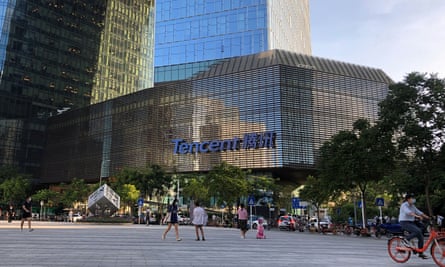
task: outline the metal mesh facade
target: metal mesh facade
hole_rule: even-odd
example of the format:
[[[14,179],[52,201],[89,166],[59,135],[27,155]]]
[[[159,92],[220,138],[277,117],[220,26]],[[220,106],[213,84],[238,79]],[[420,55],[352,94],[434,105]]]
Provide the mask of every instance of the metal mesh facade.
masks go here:
[[[281,51],[272,51],[249,57],[239,57],[220,64],[190,80],[167,83],[159,86],[78,110],[71,111],[50,119],[48,129],[48,140],[42,178],[43,183],[68,181],[75,177],[98,181],[102,165],[107,167],[110,177],[124,167],[143,167],[149,164],[158,164],[173,172],[207,171],[222,161],[247,169],[276,172],[287,169],[297,173],[313,169],[317,156],[317,151],[321,144],[340,130],[351,129],[353,122],[359,118],[375,119],[377,115],[377,103],[385,97],[390,80],[382,71],[332,61],[328,64],[355,69],[356,73],[376,72],[380,75],[360,75],[354,76],[320,70],[313,66],[279,56]],[[274,132],[274,146],[254,149],[227,150],[207,153],[174,153],[175,145],[171,140],[182,139],[189,144],[217,140],[243,139],[248,133]],[[241,68],[240,62],[253,61]],[[327,64],[324,59],[311,60]],[[272,60],[272,56],[288,60]],[[363,77],[377,77],[372,79]]]

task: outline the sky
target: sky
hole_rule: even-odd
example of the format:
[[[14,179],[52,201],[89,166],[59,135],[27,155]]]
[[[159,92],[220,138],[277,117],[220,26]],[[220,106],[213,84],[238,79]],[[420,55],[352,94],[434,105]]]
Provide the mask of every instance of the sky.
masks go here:
[[[402,81],[406,74],[415,71],[423,73],[433,73],[438,74],[439,78],[445,78],[445,0],[310,0],[311,22],[312,55],[382,69],[396,82]]]

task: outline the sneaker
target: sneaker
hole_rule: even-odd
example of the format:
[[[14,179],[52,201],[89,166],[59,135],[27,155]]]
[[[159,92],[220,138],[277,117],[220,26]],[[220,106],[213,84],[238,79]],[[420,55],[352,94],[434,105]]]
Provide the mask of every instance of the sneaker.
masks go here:
[[[418,256],[423,259],[428,259],[429,257],[423,253],[419,253],[419,255]]]
[[[176,240],[178,241],[182,241],[182,239],[180,238],[178,239]]]
[[[202,238],[202,241],[205,241],[205,238]]]
[[[194,239],[197,241],[200,241],[200,239],[198,238]]]
[[[411,243],[406,239],[402,239],[402,242],[401,240],[402,245],[406,247],[411,248]]]
[[[30,232],[34,231],[34,229],[29,229],[29,233]]]
[[[165,240],[165,235],[163,234],[161,238],[161,240]]]

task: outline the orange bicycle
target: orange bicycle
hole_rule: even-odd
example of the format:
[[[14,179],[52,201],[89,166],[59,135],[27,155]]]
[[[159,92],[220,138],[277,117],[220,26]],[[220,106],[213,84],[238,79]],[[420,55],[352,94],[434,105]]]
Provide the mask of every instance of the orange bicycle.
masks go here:
[[[437,265],[441,267],[445,267],[445,232],[440,232],[436,231],[432,226],[431,228],[428,239],[425,243],[422,249],[420,249],[415,246],[409,247],[404,246],[402,242],[403,237],[399,236],[392,237],[388,242],[387,248],[390,256],[393,260],[399,263],[403,263],[408,261],[412,253],[416,254],[425,252],[431,245],[430,253],[434,261]]]

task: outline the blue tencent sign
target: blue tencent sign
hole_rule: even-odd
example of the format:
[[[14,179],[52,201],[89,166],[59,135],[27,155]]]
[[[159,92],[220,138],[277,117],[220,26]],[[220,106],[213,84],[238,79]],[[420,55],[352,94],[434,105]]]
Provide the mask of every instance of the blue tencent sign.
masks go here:
[[[173,139],[172,141],[174,144],[174,154],[201,153],[215,152],[232,151],[243,149],[275,148],[275,132],[267,131],[268,132],[256,133],[248,133],[244,134],[243,138],[235,137],[232,139],[218,140],[214,140],[199,142],[192,142],[188,143],[183,139]]]

